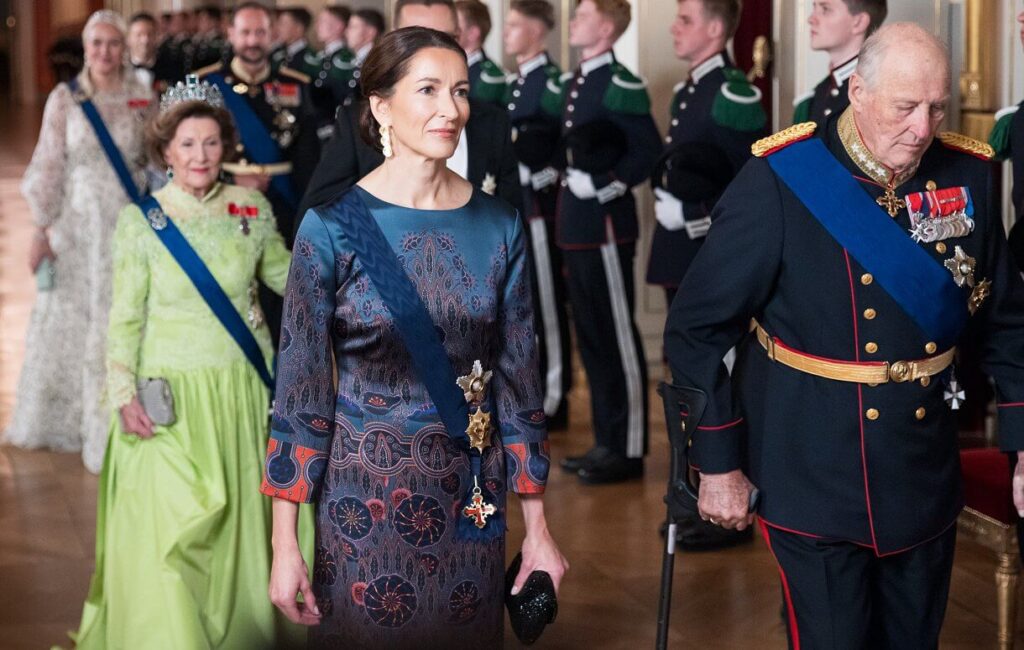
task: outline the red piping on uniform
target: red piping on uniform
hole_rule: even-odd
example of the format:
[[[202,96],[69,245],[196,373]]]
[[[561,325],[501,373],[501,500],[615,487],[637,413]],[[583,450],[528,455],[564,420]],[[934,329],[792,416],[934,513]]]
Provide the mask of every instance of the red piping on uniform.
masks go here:
[[[806,357],[838,364],[843,364],[852,366],[871,367],[878,367],[885,366],[887,362],[872,361],[862,362],[858,360],[854,361],[841,360],[815,355],[789,346],[776,337],[772,337],[773,342],[777,346],[801,355]]]
[[[744,418],[740,417],[734,421],[723,425],[715,426],[698,426],[696,429],[706,431],[715,431],[727,429],[737,425],[742,422]]]
[[[1020,407],[1024,407],[1024,402],[1015,402],[1011,403],[1004,403],[995,405],[999,408],[1007,408]]]
[[[781,526],[767,521],[764,517],[759,515],[759,521],[762,525],[766,525],[774,529],[791,534],[816,539],[824,539],[823,536],[813,534]]]
[[[872,547],[877,555],[878,551],[872,512],[867,469],[865,435],[864,429],[863,384],[857,384],[858,406],[858,417],[860,437],[861,456],[865,498],[869,527],[871,535]],[[850,288],[853,327],[855,343],[855,358],[859,361],[860,348],[859,344],[857,320],[857,308],[852,270],[848,252],[845,248],[844,255],[846,263]]]
[[[950,527],[956,523],[956,518],[948,524],[938,533],[926,539],[903,548],[897,550],[889,551],[885,553],[879,553],[875,548],[876,556],[880,558],[902,553],[934,540],[936,539],[948,531]]]
[[[793,650],[800,650],[800,643],[798,627],[787,577],[772,547],[768,528],[763,521],[759,518],[760,527],[769,551],[778,566],[784,595]]]

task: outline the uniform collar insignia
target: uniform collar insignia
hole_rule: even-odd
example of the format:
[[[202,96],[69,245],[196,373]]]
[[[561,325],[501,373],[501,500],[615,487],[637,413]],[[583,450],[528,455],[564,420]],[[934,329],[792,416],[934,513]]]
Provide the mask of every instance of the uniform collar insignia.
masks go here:
[[[580,72],[584,77],[596,70],[604,66],[611,64],[614,60],[613,51],[609,50],[601,54],[590,58],[581,62],[580,67]]]
[[[468,66],[472,66],[480,62],[484,59],[484,54],[482,50],[477,50],[472,53],[467,54],[467,62]]]
[[[725,66],[725,59],[721,53],[717,53],[699,64],[693,67],[690,73],[691,80],[694,85],[698,84],[701,78],[702,78],[712,71]]]
[[[832,70],[831,75],[836,86],[838,87],[843,85],[850,76],[855,72],[859,57],[856,56]]]
[[[286,47],[286,51],[289,57],[293,57],[308,45],[305,39],[299,39],[299,40],[291,44]]]
[[[355,61],[357,66],[361,66],[367,57],[369,53],[372,48],[372,42],[365,45],[359,49],[356,53],[355,57]]]
[[[271,70],[269,64],[264,67],[257,75],[250,77],[242,68],[237,57],[231,60],[230,68],[231,73],[241,82],[251,85],[258,85],[265,81],[270,75]]]
[[[519,74],[521,77],[525,77],[535,70],[547,64],[549,60],[546,52],[543,52],[530,59],[519,66]]]
[[[874,156],[863,142],[857,128],[851,108],[847,108],[841,116],[838,123],[838,133],[846,152],[862,172],[866,174],[870,179],[886,188],[894,189],[913,176],[916,171],[916,167],[897,175],[888,167]]]

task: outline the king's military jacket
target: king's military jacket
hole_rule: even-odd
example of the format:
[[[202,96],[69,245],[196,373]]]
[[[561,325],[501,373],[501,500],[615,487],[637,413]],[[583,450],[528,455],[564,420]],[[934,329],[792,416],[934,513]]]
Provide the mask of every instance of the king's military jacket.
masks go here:
[[[560,88],[563,104],[561,127],[563,135],[573,128],[600,119],[609,120],[626,134],[627,150],[611,172],[593,176],[595,188],[599,191],[617,181],[630,188],[647,180],[661,150],[660,136],[651,114],[650,100],[645,83],[617,61],[612,52],[608,51],[582,62],[576,72],[562,75]],[[597,198],[580,199],[570,192],[564,181],[559,198],[560,205],[556,222],[556,242],[562,249],[595,249],[608,242],[610,238],[619,243],[634,242],[639,235],[635,200],[630,190],[602,205]]]
[[[315,115],[309,93],[309,77],[286,67],[275,69],[268,67],[260,78],[248,79],[238,66],[235,60],[228,66],[217,63],[197,71],[200,78],[208,78],[212,75],[221,75],[230,90],[244,98],[264,129],[276,143],[281,153],[281,162],[291,169],[285,172],[277,168],[262,172],[270,176],[289,175],[294,189],[294,202],[278,191],[272,183],[267,192],[277,219],[279,231],[285,236],[290,246],[298,204],[319,158],[319,147],[315,127]],[[233,162],[225,163],[225,170],[236,175],[260,171],[245,144],[248,136],[236,115],[235,122],[240,132]]]
[[[689,78],[676,86],[670,107],[670,125],[665,141],[666,152],[684,143],[701,143],[716,147],[726,154],[736,174],[750,157],[750,146],[765,135],[766,115],[760,102],[761,92],[748,81],[744,73],[733,66],[727,53],[722,51],[691,69]],[[685,229],[670,231],[659,224],[655,228],[647,274],[647,283],[677,288],[705,237],[690,238]],[[706,201],[683,202],[684,220],[697,221],[709,218],[714,202]]]
[[[873,549],[879,556],[899,552],[932,538],[954,524],[961,505],[956,419],[944,394],[958,392],[949,371],[913,381],[865,383],[822,378],[772,360],[749,328],[754,317],[774,341],[773,349],[798,350],[802,355],[862,364],[931,359],[945,353],[857,259],[834,239],[773,168],[770,159],[797,138],[810,136],[813,126],[805,124],[756,144],[763,157],[748,162],[717,205],[708,238],[685,278],[667,320],[665,345],[675,384],[703,389],[710,401],[693,439],[694,464],[707,474],[743,469],[761,492],[759,511],[766,524],[811,536],[850,541]],[[830,122],[823,143],[872,200],[885,194],[882,185],[892,179],[899,198],[935,190],[971,199],[973,209],[951,215],[960,235],[905,242],[926,252],[917,263],[934,265],[935,279],[964,283],[944,288],[955,296],[940,312],[952,315],[967,304],[972,314],[953,338],[978,340],[982,366],[995,379],[1001,444],[1004,450],[1024,449],[1024,286],[1009,257],[986,145],[954,134],[935,139],[910,177],[893,179],[859,140],[850,112]],[[720,362],[728,349],[741,343],[731,380]],[[893,218],[909,240],[913,227],[905,206]]]
[[[510,76],[504,99],[512,130],[513,143],[517,140],[520,127],[541,123],[546,125],[552,133],[558,133],[561,107],[561,92],[559,84],[561,71],[545,51],[520,65],[518,71]],[[551,219],[554,215],[558,182],[534,192],[530,184],[523,186],[525,208],[527,217],[541,216]],[[550,157],[547,163],[528,166],[532,173],[537,173],[552,163]],[[546,156],[534,154],[540,159]]]
[[[854,57],[833,69],[813,90],[795,99],[793,120],[794,124],[812,121],[822,127],[829,118],[839,116],[849,105],[848,89],[849,85],[849,79],[857,69],[858,57]]]

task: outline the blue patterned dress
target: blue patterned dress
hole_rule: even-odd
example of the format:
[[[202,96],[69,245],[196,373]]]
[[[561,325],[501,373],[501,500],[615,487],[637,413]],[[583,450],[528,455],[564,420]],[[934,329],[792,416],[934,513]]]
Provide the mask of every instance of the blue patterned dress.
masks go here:
[[[313,586],[324,618],[310,634],[311,648],[498,648],[503,644],[504,534],[485,541],[466,538],[459,529],[460,506],[473,481],[468,457],[451,442],[390,315],[336,221],[310,210],[299,228],[285,298],[275,405],[263,493],[296,502],[317,502],[317,547]],[[496,423],[482,463],[483,483],[503,515],[507,489],[520,493],[543,493],[549,464],[524,235],[520,219],[508,205],[477,190],[465,207],[443,211],[416,210],[385,203],[356,186],[337,201],[361,198],[382,229],[431,314],[457,374],[469,374],[476,358],[494,373],[489,390]],[[332,354],[337,364],[337,390],[332,373]]]

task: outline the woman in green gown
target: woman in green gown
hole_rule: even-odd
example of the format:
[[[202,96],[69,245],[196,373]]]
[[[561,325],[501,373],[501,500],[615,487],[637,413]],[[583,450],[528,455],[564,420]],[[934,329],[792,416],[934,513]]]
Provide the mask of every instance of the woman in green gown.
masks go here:
[[[95,570],[76,640],[79,649],[251,649],[287,647],[296,628],[284,629],[265,593],[271,567],[269,503],[259,494],[263,453],[266,447],[269,393],[261,377],[150,226],[139,207],[131,203],[120,212],[113,243],[113,296],[109,327],[107,399],[116,408],[99,488]],[[254,334],[269,368],[273,354],[269,330],[262,320],[255,289],[258,280],[280,294],[285,285],[290,258],[266,199],[259,192],[219,182],[221,157],[234,149],[234,127],[217,90],[204,84],[178,97],[205,97],[206,101],[162,101],[162,110],[149,132],[151,156],[169,168],[172,181],[153,196],[202,259]],[[155,426],[135,393],[138,380],[165,378],[173,395],[175,422],[167,426]]]

